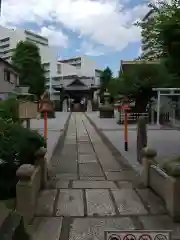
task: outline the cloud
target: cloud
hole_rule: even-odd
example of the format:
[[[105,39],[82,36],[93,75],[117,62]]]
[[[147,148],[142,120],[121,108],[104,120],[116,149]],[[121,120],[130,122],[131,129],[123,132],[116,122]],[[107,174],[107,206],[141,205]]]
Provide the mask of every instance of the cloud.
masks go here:
[[[76,51],[81,53],[82,55],[95,56],[101,56],[105,54],[106,52],[107,54],[107,49],[104,49],[106,48],[100,46],[96,46],[95,44],[85,41],[83,41],[79,50],[78,48]]]
[[[51,0],[47,1],[41,0],[7,0],[3,2],[1,22],[6,25],[13,24],[15,25],[30,22],[39,24],[40,27],[44,26],[47,21],[53,24],[54,20],[58,24],[63,24],[64,27],[76,33],[82,37],[86,36],[92,41],[114,49],[120,51],[126,47],[130,43],[136,42],[140,40],[140,29],[134,26],[133,24],[137,19],[142,18],[147,11],[147,5],[137,5],[129,9],[125,8],[125,1],[113,0]],[[60,41],[65,42],[63,33],[59,31],[59,34],[53,33],[52,42],[55,42],[62,37]],[[47,33],[49,30],[42,30]],[[54,28],[54,30],[50,29],[50,31],[56,31]]]
[[[57,29],[53,26],[44,27],[46,26],[42,27],[40,31],[40,35],[47,37],[49,40],[49,44],[55,46],[67,47],[69,42],[68,37],[68,36],[64,34],[61,30]]]

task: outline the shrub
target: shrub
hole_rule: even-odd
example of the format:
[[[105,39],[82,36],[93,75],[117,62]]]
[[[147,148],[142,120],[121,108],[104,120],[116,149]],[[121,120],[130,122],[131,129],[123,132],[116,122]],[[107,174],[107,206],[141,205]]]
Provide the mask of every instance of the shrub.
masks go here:
[[[12,197],[15,193],[15,186],[17,182],[16,175],[16,171],[19,166],[23,164],[34,164],[34,153],[41,147],[45,146],[45,139],[36,131],[24,128],[24,127],[17,123],[10,122],[10,120],[5,121],[2,119],[0,119],[0,157],[1,161],[0,166],[0,196],[1,198],[5,196]]]
[[[10,99],[2,101],[0,101],[0,117],[7,120],[7,119],[11,119],[15,122],[19,121],[18,110],[18,100],[15,99],[17,98],[10,98]]]
[[[159,165],[168,175],[176,177],[180,177],[180,157],[175,157]]]

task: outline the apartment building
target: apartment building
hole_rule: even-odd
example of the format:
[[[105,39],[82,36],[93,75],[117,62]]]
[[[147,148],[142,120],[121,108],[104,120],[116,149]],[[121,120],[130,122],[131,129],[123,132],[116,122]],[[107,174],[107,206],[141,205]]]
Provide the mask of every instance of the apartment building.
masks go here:
[[[86,56],[78,57],[70,58],[72,59],[61,60],[57,61],[58,57],[57,53],[53,47],[49,46],[48,39],[33,32],[28,30],[18,29],[10,29],[0,26],[0,57],[6,61],[11,62],[11,58],[14,50],[16,47],[19,41],[23,41],[27,40],[32,42],[36,44],[39,48],[42,63],[44,67],[45,71],[46,83],[47,89],[49,89],[52,100],[59,100],[60,96],[59,95],[60,89],[67,87],[70,84],[77,79],[80,79],[81,82],[89,88],[93,86],[99,86],[100,82],[100,75],[101,71],[97,69],[96,63],[90,59]]]
[[[0,26],[0,57],[7,61],[10,61],[14,50],[15,49],[18,42],[27,40],[32,42],[36,44],[40,48],[44,46],[48,47],[48,39],[37,34],[33,32],[27,30],[19,29],[10,29]]]
[[[156,46],[157,48],[156,44],[159,44],[152,41],[154,40],[150,38],[147,39],[146,36],[149,34],[147,33],[142,31],[142,40],[141,51],[142,53],[141,57],[142,59],[151,60],[157,59],[160,54],[159,49],[157,51]],[[154,9],[150,9],[150,11],[146,14],[142,20],[142,22],[147,23],[151,21],[153,21],[153,19],[156,15],[157,13],[156,9],[152,8]],[[155,31],[154,29],[153,31]]]

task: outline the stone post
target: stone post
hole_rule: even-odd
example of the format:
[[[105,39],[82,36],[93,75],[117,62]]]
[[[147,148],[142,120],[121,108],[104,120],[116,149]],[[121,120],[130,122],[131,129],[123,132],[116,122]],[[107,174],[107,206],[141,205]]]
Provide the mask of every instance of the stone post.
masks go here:
[[[39,192],[40,188],[40,176],[41,178],[40,172],[40,168],[39,166],[35,166],[28,164],[23,164],[25,165],[21,165],[19,169],[17,170],[16,174],[19,179],[19,181],[16,186],[16,208],[17,212],[21,215],[26,223],[27,223],[31,222],[34,217],[36,204],[37,196]]]
[[[142,163],[142,149],[147,146],[147,134],[146,119],[144,117],[140,117],[138,120],[137,127],[137,161],[140,163]]]
[[[148,187],[149,185],[149,172],[151,164],[153,164],[155,162],[155,158],[157,154],[156,151],[147,147],[146,147],[142,149],[142,160],[143,168],[142,179],[145,186]]]
[[[47,163],[47,159],[45,157],[47,151],[46,149],[42,147],[43,148],[41,148],[35,153],[36,161],[37,162],[35,162],[37,166],[40,166],[41,170],[41,189],[44,189],[46,187],[47,183],[48,170]]]

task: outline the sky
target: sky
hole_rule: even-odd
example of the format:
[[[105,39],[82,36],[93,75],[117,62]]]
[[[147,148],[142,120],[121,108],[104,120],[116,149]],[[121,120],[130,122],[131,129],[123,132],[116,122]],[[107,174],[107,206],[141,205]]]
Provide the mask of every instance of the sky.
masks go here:
[[[58,53],[59,59],[70,58],[76,56],[86,55],[93,59],[97,64],[97,68],[103,69],[108,66],[112,69],[114,75],[117,75],[120,67],[120,60],[132,60],[139,56],[141,48],[141,30],[133,24],[142,18],[148,11],[148,0],[45,0],[2,0],[2,6],[0,20],[0,24],[4,26],[11,27],[25,28],[41,34],[49,39],[49,43],[57,49]]]

